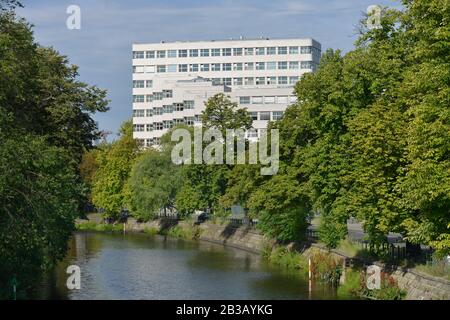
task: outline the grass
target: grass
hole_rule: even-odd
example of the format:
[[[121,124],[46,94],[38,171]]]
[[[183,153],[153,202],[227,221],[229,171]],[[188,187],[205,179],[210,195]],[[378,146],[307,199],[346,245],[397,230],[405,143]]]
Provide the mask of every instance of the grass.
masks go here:
[[[360,271],[351,269],[347,269],[345,273],[345,281],[344,283],[339,285],[337,291],[338,295],[343,298],[346,299],[352,299],[357,298],[359,297],[359,293],[361,286],[361,280]]]
[[[119,232],[123,231],[123,225],[121,224],[114,224],[116,225],[110,224],[100,224],[93,222],[84,222],[86,223],[81,223],[76,225],[76,229],[78,230],[87,231],[92,231],[113,232]]]
[[[149,228],[144,228],[143,233],[145,233],[149,235],[157,235],[159,233],[159,229],[155,227],[147,227]]]
[[[288,270],[300,270],[306,275],[308,271],[308,263],[305,257],[300,254],[300,253],[288,250],[286,247],[280,246],[273,248],[266,246],[263,250],[262,254],[263,258],[271,264],[281,267]]]
[[[431,276],[440,277],[450,281],[450,265],[446,264],[444,260],[440,260],[442,261],[434,261],[433,263],[427,264],[417,265],[419,266],[414,267],[415,270],[431,275]]]
[[[170,237],[177,238],[192,240],[194,239],[198,239],[200,235],[200,230],[197,226],[189,225],[184,227],[179,225],[170,228],[161,233],[161,234],[166,235]]]

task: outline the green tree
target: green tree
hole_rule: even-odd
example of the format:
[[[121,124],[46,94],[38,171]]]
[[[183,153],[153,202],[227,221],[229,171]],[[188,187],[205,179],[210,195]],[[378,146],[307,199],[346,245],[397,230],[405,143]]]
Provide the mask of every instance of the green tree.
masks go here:
[[[95,207],[104,209],[105,216],[116,218],[121,210],[126,207],[126,193],[125,186],[130,174],[131,169],[139,150],[137,141],[133,137],[133,126],[131,121],[127,121],[121,126],[119,139],[98,153],[96,160],[98,164],[98,168],[94,176],[92,188],[92,199]]]

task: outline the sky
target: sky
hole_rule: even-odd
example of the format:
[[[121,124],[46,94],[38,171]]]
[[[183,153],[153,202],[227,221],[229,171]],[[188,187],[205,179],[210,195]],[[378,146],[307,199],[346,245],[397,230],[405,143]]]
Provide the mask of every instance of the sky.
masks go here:
[[[249,38],[265,37],[276,38],[312,37],[322,44],[322,52],[329,48],[340,49],[344,52],[351,50],[357,37],[356,26],[368,7],[375,4],[392,7],[400,8],[399,1],[393,0],[165,0],[29,0],[20,0],[25,7],[16,11],[34,25],[35,38],[42,46],[50,46],[69,58],[70,63],[79,66],[80,80],[107,90],[111,109],[106,113],[93,115],[101,130],[112,131],[109,140],[114,139],[122,122],[130,118],[132,113],[132,89],[131,44],[137,42],[153,42],[183,40],[205,40],[238,38],[242,36]],[[65,24],[69,16],[66,11],[70,5],[79,5],[81,12],[81,28],[77,30],[69,30]]]

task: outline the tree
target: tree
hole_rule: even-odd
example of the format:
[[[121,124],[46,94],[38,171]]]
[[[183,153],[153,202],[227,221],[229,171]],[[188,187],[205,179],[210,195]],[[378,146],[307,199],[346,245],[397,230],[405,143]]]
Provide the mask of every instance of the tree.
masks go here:
[[[77,80],[76,66],[70,65],[66,57],[61,56],[53,49],[41,47],[34,40],[31,26],[23,19],[17,18],[11,10],[20,5],[17,0],[0,1],[0,209],[0,298],[8,297],[5,292],[10,292],[9,282],[14,275],[19,283],[18,292],[19,296],[24,294],[24,290],[36,284],[41,271],[54,264],[64,256],[69,238],[74,228],[74,220],[78,213],[78,205],[83,197],[83,190],[78,170],[78,165],[83,151],[92,147],[92,138],[96,136],[97,127],[91,116],[96,111],[102,112],[107,110],[106,92]]]
[[[105,215],[109,217],[117,218],[120,210],[126,207],[126,198],[125,185],[130,175],[131,168],[138,153],[138,146],[137,141],[133,139],[133,126],[131,121],[127,121],[121,126],[119,139],[98,153],[96,160],[98,164],[98,168],[93,178],[92,193],[92,199],[94,204],[97,208],[101,208],[105,210]]]

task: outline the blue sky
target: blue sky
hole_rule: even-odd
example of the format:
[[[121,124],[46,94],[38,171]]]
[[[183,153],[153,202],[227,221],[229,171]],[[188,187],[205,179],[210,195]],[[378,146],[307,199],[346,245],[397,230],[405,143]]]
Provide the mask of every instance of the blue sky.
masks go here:
[[[100,128],[114,132],[110,139],[114,137],[121,123],[131,117],[131,43],[136,42],[153,42],[179,40],[202,40],[260,36],[277,38],[312,37],[322,43],[322,49],[331,48],[347,51],[351,49],[356,38],[356,25],[369,5],[378,4],[384,6],[399,7],[399,2],[394,0],[186,0],[152,1],[134,0],[21,0],[25,7],[17,12],[34,25],[35,39],[44,46],[52,46],[62,54],[67,55],[72,63],[78,65],[81,80],[108,90],[111,110],[104,114],[99,114],[94,117],[99,123]],[[67,17],[66,8],[74,3],[81,8],[81,30],[69,30],[66,26]]]

